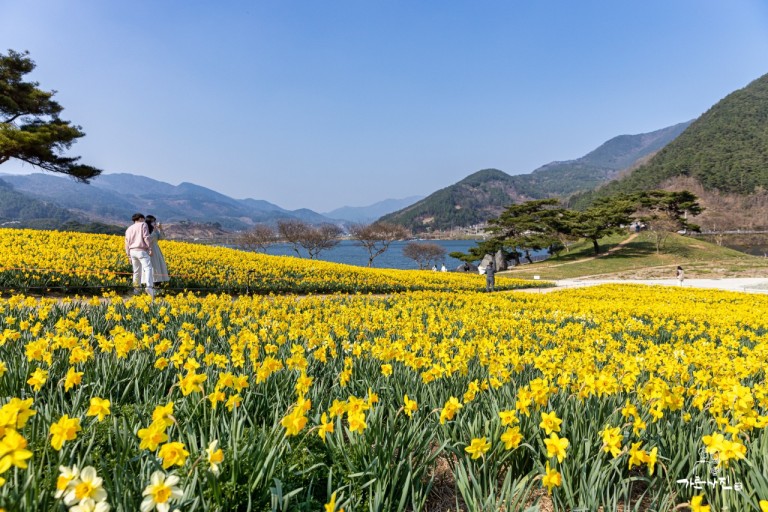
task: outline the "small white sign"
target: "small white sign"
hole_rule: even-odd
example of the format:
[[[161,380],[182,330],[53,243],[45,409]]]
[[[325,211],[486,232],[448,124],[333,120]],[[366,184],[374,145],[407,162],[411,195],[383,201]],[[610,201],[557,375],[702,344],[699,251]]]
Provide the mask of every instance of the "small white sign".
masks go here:
[[[538,275],[534,275],[533,278],[535,280],[539,280],[540,278],[540,276]]]

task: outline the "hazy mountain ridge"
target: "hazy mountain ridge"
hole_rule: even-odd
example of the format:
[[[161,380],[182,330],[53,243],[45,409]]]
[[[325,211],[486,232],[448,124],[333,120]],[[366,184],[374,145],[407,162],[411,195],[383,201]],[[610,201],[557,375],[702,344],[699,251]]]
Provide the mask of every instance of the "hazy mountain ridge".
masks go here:
[[[509,175],[497,169],[487,169],[474,173],[453,185],[439,190],[410,206],[382,217],[383,220],[401,224],[416,232],[436,230],[447,230],[479,224],[499,215],[510,204],[528,200],[554,197],[565,198],[577,192],[591,190],[619,175],[622,171],[653,154],[680,135],[691,123],[686,122],[652,132],[636,135],[622,135],[611,139],[581,158],[567,161],[555,161],[540,167],[529,174]]]
[[[764,75],[747,86],[726,96],[701,116],[678,138],[663,149],[645,165],[619,180],[610,183],[595,192],[600,196],[620,192],[632,192],[662,185],[665,181],[678,176],[689,176],[695,178],[707,189],[728,193],[747,194],[755,192],[759,188],[768,189],[768,75]]]
[[[582,207],[597,198],[622,193],[632,193],[655,188],[678,189],[682,186],[698,189],[700,197],[707,196],[702,204],[708,209],[696,220],[708,229],[726,229],[739,227],[748,223],[754,228],[768,226],[765,206],[768,187],[768,75],[764,75],[746,86],[726,96],[696,120],[679,136],[643,165],[594,191],[573,197],[572,205]]]
[[[6,225],[11,226],[20,224],[27,225],[27,221],[42,219],[47,219],[54,220],[58,222],[65,222],[75,220],[80,220],[74,213],[44,201],[32,199],[26,195],[15,190],[11,185],[0,179],[0,225]]]
[[[346,206],[327,212],[322,212],[326,217],[361,223],[371,222],[391,212],[405,208],[422,199],[425,196],[413,196],[401,199],[387,199],[368,206],[358,206],[360,207]]]
[[[583,157],[577,160],[583,163],[612,169],[619,171],[632,166],[638,159],[660,150],[682,134],[694,121],[688,121],[665,128],[651,132],[637,135],[621,135],[611,139]]]
[[[14,190],[13,186],[0,179],[0,227],[43,229],[57,229],[96,233],[106,233],[113,234],[122,231],[119,227],[94,221],[74,211],[68,210],[46,201],[32,198],[25,194]]]
[[[257,223],[273,223],[282,218],[296,218],[312,223],[333,222],[333,220],[307,209],[289,211],[266,201],[251,199],[239,200],[186,181],[176,186],[147,177],[125,173],[100,175],[89,186],[61,176],[39,173],[27,175],[2,175],[2,179],[13,187],[16,191],[34,199],[46,201],[91,219],[123,226],[134,212],[151,213],[166,223],[187,221],[200,223],[217,224],[228,230],[240,230]]]
[[[577,192],[591,190],[619,176],[621,172],[637,164],[637,162],[657,152],[679,136],[693,121],[689,121],[648,133],[633,135],[620,135],[607,141],[583,157],[573,160],[552,162],[540,167],[528,174],[516,175],[518,187],[521,191],[535,198],[566,197]]]

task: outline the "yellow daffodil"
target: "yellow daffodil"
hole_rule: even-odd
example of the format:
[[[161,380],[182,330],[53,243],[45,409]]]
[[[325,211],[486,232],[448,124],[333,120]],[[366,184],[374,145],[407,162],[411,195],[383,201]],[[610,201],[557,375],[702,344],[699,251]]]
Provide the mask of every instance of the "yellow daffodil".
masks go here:
[[[36,414],[35,410],[31,408],[33,401],[32,397],[24,400],[14,397],[6,404],[0,408],[0,430],[7,427],[15,429],[22,429],[30,418]]]
[[[184,444],[180,442],[169,442],[162,445],[157,455],[162,459],[162,465],[163,469],[167,469],[172,466],[183,466],[189,454],[189,453],[185,448]]]
[[[139,448],[153,451],[157,450],[158,445],[167,441],[168,437],[166,433],[166,424],[161,420],[159,421],[155,421],[149,425],[149,427],[141,429],[138,431],[137,435],[141,441]]]
[[[72,367],[70,367],[67,372],[64,385],[65,391],[69,391],[73,387],[81,383],[84,372],[78,372]]]
[[[623,438],[620,427],[611,427],[607,426],[599,433],[602,437],[603,444],[602,448],[604,452],[610,452],[613,458],[617,457],[621,453],[622,447],[621,445]]]
[[[547,451],[547,457],[557,457],[558,461],[562,463],[566,456],[566,450],[569,445],[569,440],[566,438],[560,438],[556,433],[552,433],[549,438],[544,440]]]
[[[730,460],[740,460],[746,458],[747,448],[737,439],[732,441],[728,440],[723,440],[721,447],[721,451],[718,452],[718,458],[721,465],[728,466]]]
[[[465,452],[471,455],[471,459],[476,459],[480,457],[488,451],[491,447],[491,443],[485,438],[473,438],[469,446],[465,447]]]
[[[214,391],[210,393],[207,397],[211,404],[211,408],[215,410],[217,407],[218,403],[226,400],[226,396],[224,392],[219,389],[215,389]]]
[[[368,389],[367,407],[369,408],[373,406],[374,404],[378,403],[379,399],[378,395],[369,388]]]
[[[62,446],[67,441],[75,440],[78,432],[81,431],[80,420],[79,418],[71,418],[65,414],[55,423],[50,426],[51,442],[51,446],[57,451],[61,450]]]
[[[353,414],[348,414],[348,418],[349,428],[350,432],[361,433],[367,428],[365,413],[361,411]]]
[[[542,485],[547,488],[548,493],[551,494],[554,487],[562,486],[562,476],[557,470],[550,468],[549,461],[546,462],[545,473],[542,479]]]
[[[15,430],[8,430],[0,443],[0,474],[5,473],[10,467],[14,466],[23,469],[27,468],[27,460],[33,456],[32,452],[27,449],[27,440]]]
[[[645,421],[643,421],[640,417],[636,417],[633,423],[633,433],[635,436],[639,436],[641,432],[645,430],[647,426]]]
[[[691,512],[710,512],[710,505],[702,505],[704,497],[703,495],[698,495],[691,498],[690,506]]]
[[[334,433],[334,425],[332,420],[329,420],[327,414],[323,413],[321,417],[321,423],[318,428],[318,434],[325,443],[325,436],[329,433]]]
[[[501,421],[502,426],[507,426],[519,422],[516,411],[514,410],[505,410],[499,412],[499,416]]]
[[[307,422],[307,418],[305,414],[305,410],[301,406],[297,405],[281,420],[281,424],[286,430],[286,436],[297,436],[305,426]]]
[[[542,420],[539,427],[545,430],[545,434],[548,435],[552,434],[554,432],[560,432],[560,425],[563,421],[557,417],[556,412],[548,413],[542,412]]]
[[[45,383],[47,381],[48,373],[46,370],[42,370],[41,368],[37,368],[31,375],[27,382],[32,387],[34,391],[40,391],[42,387]]]
[[[174,422],[173,414],[174,408],[174,402],[170,402],[167,404],[162,406],[160,405],[156,406],[153,412],[152,417],[153,422],[158,422],[162,424],[164,428],[171,426]]]
[[[98,397],[92,397],[90,400],[90,404],[89,408],[86,413],[87,416],[96,416],[99,422],[103,421],[106,416],[110,414],[110,401],[107,399],[102,399]]]
[[[655,465],[657,461],[658,453],[658,447],[653,447],[649,452],[645,452],[643,457],[643,461],[648,467],[649,475],[653,475],[655,469]]]
[[[629,455],[628,465],[630,470],[635,465],[641,465],[647,457],[646,453],[640,449],[642,442],[635,442],[637,443],[632,443],[628,453]]]
[[[411,417],[413,413],[418,410],[418,406],[416,401],[409,399],[407,393],[404,397],[404,404],[403,409],[405,413],[408,417]]]
[[[451,397],[445,404],[441,412],[440,417],[440,423],[443,424],[447,421],[453,420],[458,411],[463,407],[456,397]]]
[[[229,397],[225,405],[228,410],[231,411],[235,408],[240,406],[242,402],[242,397],[238,394],[234,394]]]
[[[192,393],[203,393],[203,384],[207,379],[207,375],[203,374],[198,374],[193,371],[188,371],[183,377],[179,374],[179,387],[181,390],[183,396],[187,396]]]
[[[632,404],[627,400],[624,406],[621,411],[621,413],[624,418],[637,417],[639,416],[636,406]]]
[[[330,418],[333,418],[337,416],[341,416],[345,413],[346,409],[346,404],[336,399],[335,398],[329,410]]]
[[[342,508],[337,511],[336,510],[336,492],[333,492],[330,501],[326,504],[324,506],[324,512],[344,512],[344,509]]]
[[[501,441],[504,443],[506,451],[507,450],[513,449],[518,447],[522,441],[523,437],[518,426],[507,428],[501,436]]]

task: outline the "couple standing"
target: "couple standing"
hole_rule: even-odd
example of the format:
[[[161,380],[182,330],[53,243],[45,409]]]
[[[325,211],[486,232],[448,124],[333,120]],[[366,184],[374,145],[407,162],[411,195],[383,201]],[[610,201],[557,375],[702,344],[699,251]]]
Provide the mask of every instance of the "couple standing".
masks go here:
[[[139,290],[140,284],[144,284],[149,295],[154,298],[156,285],[169,280],[168,270],[163,256],[158,244],[161,235],[153,215],[145,216],[139,212],[132,216],[133,224],[126,230],[125,239],[125,250],[133,267],[133,284],[135,291]]]

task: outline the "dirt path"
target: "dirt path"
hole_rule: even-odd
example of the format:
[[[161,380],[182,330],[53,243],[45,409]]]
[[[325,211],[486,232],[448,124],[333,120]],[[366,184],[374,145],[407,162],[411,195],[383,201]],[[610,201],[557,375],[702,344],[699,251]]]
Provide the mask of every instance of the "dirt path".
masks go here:
[[[588,279],[583,277],[576,279],[568,279],[556,281],[556,286],[549,288],[529,288],[514,290],[510,292],[544,293],[607,284],[637,284],[674,287],[679,288],[680,286],[677,280],[673,278],[661,279]],[[699,279],[685,279],[682,288],[696,288],[715,289],[747,293],[768,294],[768,277],[756,278],[721,278]]]

